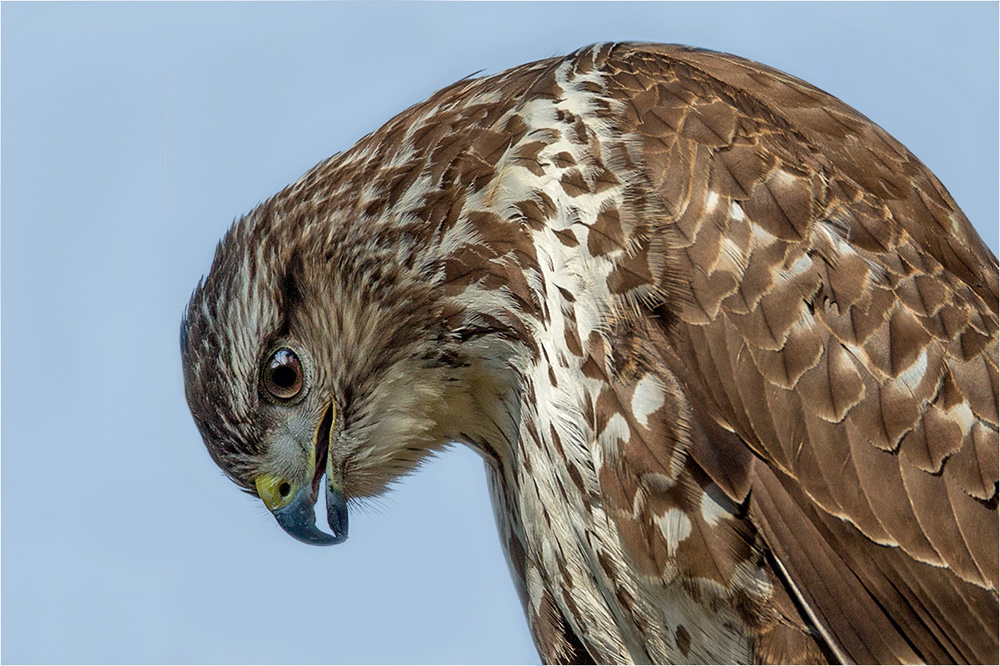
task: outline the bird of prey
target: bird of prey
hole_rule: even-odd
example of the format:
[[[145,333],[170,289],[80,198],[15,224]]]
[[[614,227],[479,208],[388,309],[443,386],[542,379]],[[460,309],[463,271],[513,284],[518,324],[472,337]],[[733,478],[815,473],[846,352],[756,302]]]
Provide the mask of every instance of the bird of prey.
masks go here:
[[[375,495],[452,441],[471,445],[485,460],[502,543],[540,656],[545,663],[998,662],[998,263],[942,184],[899,142],[843,102],[792,76],[731,55],[675,46],[616,42],[449,85],[311,171],[233,224],[188,305],[180,337],[187,401],[213,459],[239,486],[260,497],[286,531],[306,543],[336,543],[347,537],[350,501]],[[323,492],[330,532],[316,528],[313,505]]]

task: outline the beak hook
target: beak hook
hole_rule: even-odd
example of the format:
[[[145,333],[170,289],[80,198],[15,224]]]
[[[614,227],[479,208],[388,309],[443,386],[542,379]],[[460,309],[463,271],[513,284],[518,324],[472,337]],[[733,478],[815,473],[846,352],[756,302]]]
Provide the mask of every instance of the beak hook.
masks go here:
[[[340,543],[344,541],[348,538],[349,519],[348,509],[345,497],[340,489],[335,487],[334,483],[328,480],[326,491],[327,521],[329,526],[337,540],[335,543]]]
[[[282,500],[279,508],[273,508],[272,512],[280,526],[293,538],[310,545],[331,545],[344,542],[348,536],[348,506],[340,482],[340,476],[334,472],[334,465],[329,453],[333,438],[336,408],[332,401],[317,428],[314,441],[313,462],[315,473],[312,484],[301,487],[288,502]],[[327,510],[327,519],[332,535],[320,530],[316,525],[315,505],[319,482],[324,470],[327,478],[325,497]],[[276,496],[268,505],[268,484],[272,481],[259,481],[258,492],[269,507],[278,505]],[[315,466],[322,466],[323,470],[315,469]]]
[[[285,506],[272,512],[281,527],[291,536],[304,543],[312,545],[331,545],[342,542],[346,537],[342,538],[328,534],[318,529],[315,524],[314,497],[310,488],[306,487],[299,490],[289,503]]]

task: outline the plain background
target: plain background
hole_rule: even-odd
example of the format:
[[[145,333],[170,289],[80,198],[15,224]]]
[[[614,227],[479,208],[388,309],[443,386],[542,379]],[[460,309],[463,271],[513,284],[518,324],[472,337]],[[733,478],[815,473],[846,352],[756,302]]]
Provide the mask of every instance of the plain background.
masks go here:
[[[2,661],[10,662],[537,662],[500,548],[479,459],[467,450],[453,450],[405,481],[382,501],[352,516],[352,538],[330,550],[303,546],[284,535],[260,503],[231,486],[209,460],[183,401],[177,327],[184,304],[230,222],[322,160],[447,83],[479,70],[491,73],[602,40],[635,40],[682,43],[742,54],[796,75],[846,100],[902,141],[940,177],[996,253],[998,176],[998,4],[957,4],[531,4],[27,4],[4,2],[2,20]]]

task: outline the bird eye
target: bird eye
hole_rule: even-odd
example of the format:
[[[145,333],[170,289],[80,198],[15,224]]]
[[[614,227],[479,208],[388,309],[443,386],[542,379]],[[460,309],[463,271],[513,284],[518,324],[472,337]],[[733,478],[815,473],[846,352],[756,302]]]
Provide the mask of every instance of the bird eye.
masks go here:
[[[289,400],[296,397],[302,390],[303,384],[303,374],[301,362],[298,357],[291,349],[281,348],[274,352],[263,369],[263,383],[266,390],[273,396],[281,400]]]

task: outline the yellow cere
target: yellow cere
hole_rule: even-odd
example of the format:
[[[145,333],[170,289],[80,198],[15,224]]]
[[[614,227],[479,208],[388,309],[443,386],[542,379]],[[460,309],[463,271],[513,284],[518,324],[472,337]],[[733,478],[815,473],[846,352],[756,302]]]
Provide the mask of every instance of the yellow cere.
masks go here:
[[[281,477],[269,474],[261,474],[255,479],[255,483],[258,494],[269,510],[273,511],[279,509],[288,504],[291,500],[293,495],[289,483]],[[282,490],[285,491],[283,496]]]

